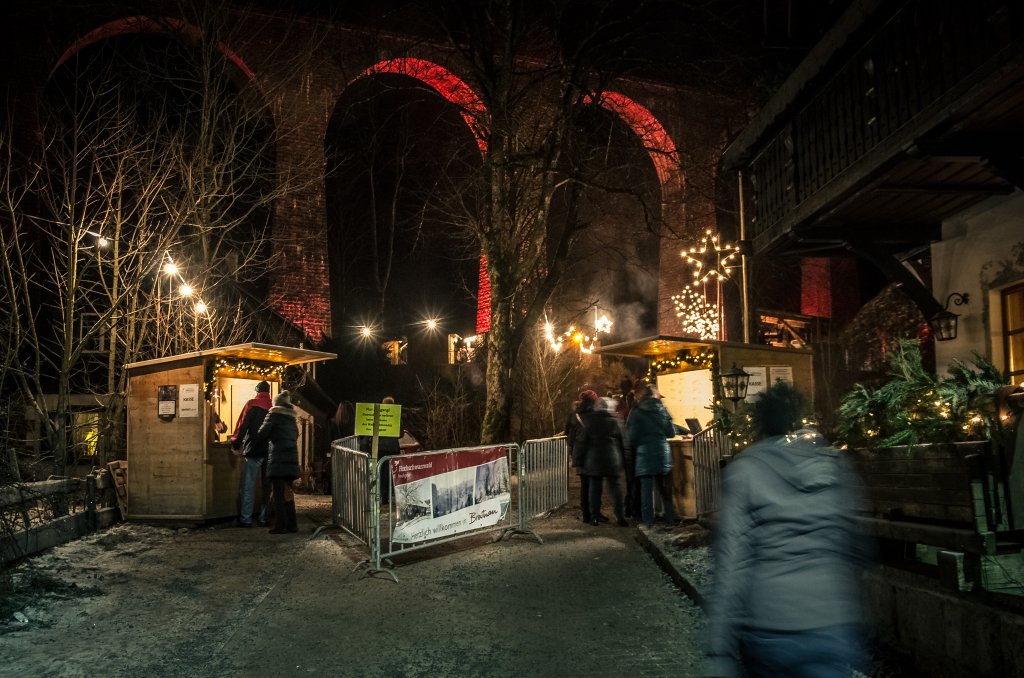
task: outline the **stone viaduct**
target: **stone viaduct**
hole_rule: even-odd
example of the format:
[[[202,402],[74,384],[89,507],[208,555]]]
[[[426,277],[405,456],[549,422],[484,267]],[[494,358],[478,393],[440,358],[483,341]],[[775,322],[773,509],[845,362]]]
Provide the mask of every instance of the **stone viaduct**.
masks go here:
[[[345,88],[358,79],[380,73],[399,73],[421,80],[457,105],[479,140],[479,126],[486,124],[487,110],[473,89],[458,56],[432,44],[393,34],[387,35],[363,27],[240,9],[231,15],[231,34],[239,36],[236,44],[221,43],[221,52],[234,63],[236,77],[259,88],[276,75],[268,56],[318,36],[317,56],[305,73],[273,89],[279,93],[267,103],[281,136],[277,154],[279,164],[312,154],[323,159],[328,124]],[[687,236],[719,229],[715,200],[719,159],[732,134],[745,124],[745,113],[737,102],[712,94],[652,81],[628,80],[616,82],[599,102],[634,129],[648,150],[661,184],[663,226],[660,252],[658,325],[660,334],[682,333],[670,299],[684,285],[689,273],[679,253]],[[10,13],[2,48],[7,109],[18,135],[30,139],[37,135],[33,110],[51,73],[76,51],[101,40],[127,33],[165,30],[167,25],[177,25],[184,36],[196,29],[177,17],[178,4],[148,1],[140,5],[88,1],[65,6],[59,3],[29,3]],[[273,272],[270,303],[273,308],[318,341],[332,333],[327,254],[325,185],[322,179],[277,205],[272,218],[273,245],[283,256]],[[485,320],[487,300],[482,297],[478,326]],[[722,225],[736,220],[730,216],[722,220]]]

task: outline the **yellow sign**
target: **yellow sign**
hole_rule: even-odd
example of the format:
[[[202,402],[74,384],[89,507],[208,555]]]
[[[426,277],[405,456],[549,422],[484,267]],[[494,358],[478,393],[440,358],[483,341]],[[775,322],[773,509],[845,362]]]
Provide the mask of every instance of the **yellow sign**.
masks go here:
[[[378,436],[389,437],[401,437],[401,405],[390,404],[356,403],[355,435],[373,435],[374,429],[374,413],[375,407],[379,407]]]

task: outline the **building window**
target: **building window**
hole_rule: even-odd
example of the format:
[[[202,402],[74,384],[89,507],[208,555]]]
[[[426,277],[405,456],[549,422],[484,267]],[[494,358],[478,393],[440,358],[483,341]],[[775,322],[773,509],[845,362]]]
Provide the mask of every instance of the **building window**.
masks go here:
[[[83,353],[104,353],[108,352],[106,331],[105,327],[96,327],[99,324],[100,314],[94,313],[83,313],[79,316],[78,341],[83,344]],[[91,336],[87,336],[95,327],[97,332]]]
[[[93,457],[97,454],[100,431],[100,412],[80,412],[72,414],[72,441],[76,457]]]
[[[1024,384],[1024,283],[1002,291],[1002,305],[1004,345],[1007,369],[1013,384]]]
[[[384,342],[383,346],[388,362],[392,365],[402,365],[407,364],[407,352],[408,344],[406,336],[399,339],[391,341]]]

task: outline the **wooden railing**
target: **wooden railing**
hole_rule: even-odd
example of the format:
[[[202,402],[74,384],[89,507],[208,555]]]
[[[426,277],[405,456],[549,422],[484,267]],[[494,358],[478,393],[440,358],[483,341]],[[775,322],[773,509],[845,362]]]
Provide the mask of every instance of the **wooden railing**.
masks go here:
[[[910,0],[875,31],[874,35],[839,68],[825,66],[835,73],[800,109],[752,162],[750,179],[753,190],[753,215],[750,234],[755,238],[766,233],[803,202],[908,123],[929,106],[945,104],[948,93],[979,76],[979,71],[1021,34],[1020,12],[1004,0]]]

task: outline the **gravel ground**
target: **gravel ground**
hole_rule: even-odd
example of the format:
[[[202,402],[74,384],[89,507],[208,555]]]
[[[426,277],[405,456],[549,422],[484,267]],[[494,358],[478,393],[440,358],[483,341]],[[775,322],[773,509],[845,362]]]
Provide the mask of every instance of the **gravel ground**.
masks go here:
[[[330,498],[299,494],[300,533],[274,536],[258,528],[243,530],[224,524],[183,531],[126,524],[20,562],[8,590],[25,622],[9,616],[0,636],[0,673],[25,678],[247,676],[319,675],[380,677],[493,676],[700,676],[700,610],[680,592],[634,540],[635,529],[581,524],[579,510],[567,507],[533,523],[545,544],[521,536],[491,544],[494,535],[470,538],[395,558],[398,585],[384,578],[360,579],[351,571],[367,551],[343,532],[327,529],[328,538],[310,539]]]

